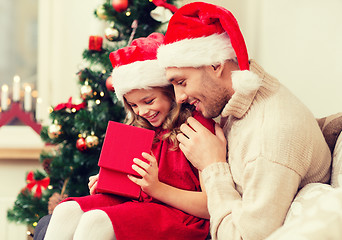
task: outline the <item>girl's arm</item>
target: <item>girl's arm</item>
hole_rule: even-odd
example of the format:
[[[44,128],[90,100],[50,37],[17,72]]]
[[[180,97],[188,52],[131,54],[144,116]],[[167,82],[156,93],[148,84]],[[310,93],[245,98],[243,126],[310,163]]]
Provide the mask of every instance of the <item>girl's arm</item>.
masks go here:
[[[200,192],[194,191],[190,191],[177,188],[164,183],[160,182],[158,178],[158,165],[155,157],[147,153],[143,153],[142,156],[150,162],[150,164],[136,158],[133,160],[135,164],[131,167],[142,177],[141,179],[130,175],[128,176],[130,180],[139,185],[145,193],[171,206],[195,216],[202,218],[209,219],[209,215],[207,207],[207,199],[205,191]],[[201,182],[201,176],[200,179]]]

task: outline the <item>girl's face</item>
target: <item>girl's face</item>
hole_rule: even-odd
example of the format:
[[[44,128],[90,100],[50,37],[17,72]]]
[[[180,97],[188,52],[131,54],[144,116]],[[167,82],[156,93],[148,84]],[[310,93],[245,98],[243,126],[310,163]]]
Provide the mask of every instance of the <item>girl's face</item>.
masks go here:
[[[169,98],[164,94],[160,88],[153,88],[151,89],[136,89],[129,92],[124,95],[127,102],[131,107],[134,113],[142,117],[148,121],[152,126],[157,127],[161,126],[164,121],[169,113],[171,109],[171,102]]]

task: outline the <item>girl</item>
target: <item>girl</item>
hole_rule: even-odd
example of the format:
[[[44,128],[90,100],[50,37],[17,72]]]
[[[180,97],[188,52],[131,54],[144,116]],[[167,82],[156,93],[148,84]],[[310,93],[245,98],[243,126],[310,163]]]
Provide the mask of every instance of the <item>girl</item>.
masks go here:
[[[176,138],[180,125],[185,122],[188,117],[192,115],[210,130],[214,131],[213,121],[205,119],[196,112],[192,112],[189,106],[176,104],[172,86],[166,80],[163,69],[160,69],[156,61],[156,50],[163,40],[163,34],[155,33],[147,37],[134,40],[130,46],[118,50],[110,54],[110,59],[114,68],[113,77],[115,92],[119,100],[123,102],[128,113],[126,121],[129,124],[155,130],[156,135],[151,154],[143,152],[142,157],[148,160],[149,164],[139,159],[133,159],[134,163],[132,167],[142,178],[128,176],[130,180],[141,186],[143,191],[139,201],[129,199],[113,195],[101,194],[95,194],[97,176],[90,177],[89,187],[91,195],[84,197],[67,199],[55,208],[46,235],[45,240],[58,239],[78,239],[83,240],[92,239],[144,240],[159,239],[172,240],[205,239],[209,231],[208,212],[206,205],[206,194],[201,189],[198,172],[187,160],[178,147],[178,142]]]

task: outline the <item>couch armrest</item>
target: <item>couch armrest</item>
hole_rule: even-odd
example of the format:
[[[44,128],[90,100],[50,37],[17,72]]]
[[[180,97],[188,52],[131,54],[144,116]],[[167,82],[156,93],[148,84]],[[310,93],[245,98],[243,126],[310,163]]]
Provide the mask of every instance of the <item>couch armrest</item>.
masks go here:
[[[333,153],[336,142],[342,130],[342,112],[335,114],[323,118],[317,119],[317,121],[323,133],[323,135],[330,149],[331,153]]]

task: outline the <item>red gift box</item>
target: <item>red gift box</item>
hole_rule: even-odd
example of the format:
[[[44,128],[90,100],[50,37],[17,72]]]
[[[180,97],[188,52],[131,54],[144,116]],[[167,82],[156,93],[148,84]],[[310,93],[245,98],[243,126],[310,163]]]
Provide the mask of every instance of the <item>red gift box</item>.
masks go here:
[[[150,153],[155,133],[154,131],[142,128],[132,126],[112,121],[109,121],[98,164],[100,168],[99,177],[97,187],[97,192],[114,194],[137,199],[140,197],[141,187],[129,180],[127,176],[128,174],[140,177],[132,168],[133,158],[137,158],[144,160],[141,155],[142,152]]]
[[[102,51],[102,47],[103,39],[101,36],[90,36],[89,39],[89,50],[100,51]]]

